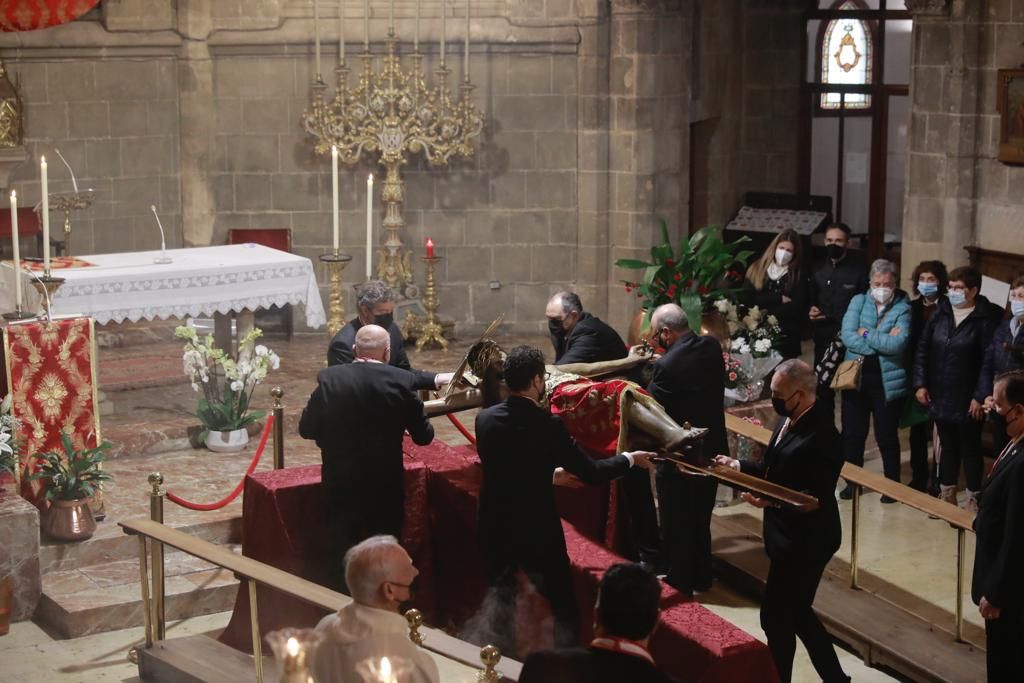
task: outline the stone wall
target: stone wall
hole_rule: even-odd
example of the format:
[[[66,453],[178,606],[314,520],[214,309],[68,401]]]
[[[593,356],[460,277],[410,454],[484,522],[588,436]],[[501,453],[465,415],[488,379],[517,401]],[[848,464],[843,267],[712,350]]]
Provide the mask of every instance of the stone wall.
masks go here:
[[[965,245],[977,244],[992,249],[1024,254],[1019,245],[1024,216],[1024,168],[998,162],[997,68],[1019,68],[1024,61],[1024,0],[917,0],[907,4],[915,10],[913,43],[912,102],[907,196],[904,225],[903,270],[908,273],[921,259],[940,258],[952,267],[966,262]]]

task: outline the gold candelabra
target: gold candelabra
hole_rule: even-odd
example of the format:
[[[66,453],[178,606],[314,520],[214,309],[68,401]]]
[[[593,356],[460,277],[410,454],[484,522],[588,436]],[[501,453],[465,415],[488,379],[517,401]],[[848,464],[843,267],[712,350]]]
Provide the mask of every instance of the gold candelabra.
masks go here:
[[[429,87],[418,43],[411,54],[411,69],[403,70],[398,50],[399,40],[390,26],[380,72],[374,70],[374,56],[369,49],[368,40],[360,57],[361,68],[354,86],[349,85],[349,72],[343,48],[335,72],[337,84],[333,99],[326,99],[327,87],[318,73],[313,83],[310,106],[302,115],[302,126],[315,140],[314,147],[317,154],[330,155],[332,146],[337,147],[340,161],[351,167],[364,156],[373,157],[386,169],[381,195],[385,208],[383,227],[385,234],[383,249],[379,250],[377,274],[391,288],[406,298],[417,298],[418,292],[413,280],[410,251],[403,246],[402,233],[405,223],[401,210],[405,195],[401,169],[412,155],[422,153],[431,167],[445,167],[454,158],[470,159],[475,151],[473,139],[481,133],[483,126],[482,114],[471,101],[473,88],[467,70],[458,88],[458,101],[453,103],[447,82],[451,72],[446,66],[443,48],[433,87]]]
[[[327,265],[329,272],[329,294],[327,330],[329,335],[332,339],[344,325],[344,301],[342,285],[342,274],[344,269],[352,259],[351,255],[341,254],[336,250],[329,253],[321,254],[318,259]]]
[[[421,350],[429,342],[435,342],[447,351],[448,342],[443,335],[443,330],[437,316],[437,310],[439,306],[434,272],[436,264],[442,259],[437,256],[425,256],[421,258],[426,265],[424,295],[422,299],[422,303],[427,315],[419,327],[416,345],[417,350]]]

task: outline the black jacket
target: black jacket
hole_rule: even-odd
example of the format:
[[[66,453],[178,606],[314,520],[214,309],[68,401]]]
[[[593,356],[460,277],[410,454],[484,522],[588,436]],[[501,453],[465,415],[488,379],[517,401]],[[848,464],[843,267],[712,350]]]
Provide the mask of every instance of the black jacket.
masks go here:
[[[926,323],[916,350],[912,378],[912,389],[927,388],[931,398],[929,416],[934,419],[963,422],[969,420],[968,410],[972,398],[982,403],[986,395],[986,384],[981,375],[982,362],[1002,313],[983,296],[978,294],[974,309],[960,325],[956,326],[952,307],[947,298],[940,300],[937,310]]]
[[[518,683],[672,683],[671,679],[646,660],[633,655],[618,653],[596,648],[573,648],[558,650],[544,650],[535,652],[526,657]]]
[[[402,443],[404,434],[407,430],[415,443],[422,445],[432,442],[434,431],[413,386],[413,374],[381,363],[359,362],[325,368],[318,373],[317,384],[299,421],[299,433],[303,438],[315,440],[323,455],[322,480],[329,489],[366,500],[379,496],[401,499],[403,468]]]
[[[785,420],[780,420],[774,431],[763,460],[759,463],[741,461],[743,472],[763,477],[768,481],[812,495],[819,500],[820,508],[813,512],[801,512],[785,508],[765,507],[763,518],[763,533],[766,552],[773,559],[796,553],[814,557],[830,557],[841,545],[841,525],[835,493],[836,484],[843,465],[841,438],[834,424],[834,417],[817,402],[778,440],[778,434]]]
[[[808,299],[808,284],[802,273],[799,278],[794,278],[791,270],[778,280],[772,280],[766,276],[762,290],[755,290],[751,282],[746,282],[745,287],[748,291],[747,296],[750,301],[764,311],[777,317],[780,328],[780,336],[777,349],[784,359],[797,357],[801,354],[800,341],[807,318],[809,308]],[[783,295],[791,300],[787,303],[782,302]]]
[[[552,343],[555,350],[555,364],[560,365],[572,363],[589,363],[620,359],[627,356],[628,348],[616,331],[598,318],[584,312],[579,320],[564,341],[552,336]]]
[[[477,447],[483,470],[479,507],[481,548],[491,565],[545,564],[566,556],[565,540],[554,499],[552,476],[556,467],[562,467],[588,483],[607,481],[627,473],[630,461],[622,454],[602,460],[593,460],[582,452],[559,418],[527,398],[512,396],[504,401],[479,412],[476,419]]]
[[[1011,335],[1010,326],[1012,319],[999,324],[988,347],[982,364],[981,379],[984,385],[982,390],[986,396],[992,395],[994,387],[994,379],[1003,372],[1024,368],[1024,324],[1019,325],[1015,336]]]
[[[981,487],[979,511],[973,524],[976,534],[976,548],[972,584],[972,600],[978,604],[983,596],[994,606],[1003,609],[1024,609],[1024,532],[1024,443],[1018,442],[995,466]]]
[[[725,371],[721,346],[714,338],[690,333],[680,338],[652,367],[652,379],[646,390],[663,406],[670,417],[681,425],[688,421],[692,426],[708,428],[709,432],[703,440],[705,455],[709,458],[729,452],[725,425],[723,404]]]
[[[925,306],[925,297],[919,296],[911,301],[911,308],[912,316],[911,329],[907,347],[907,366],[912,372],[917,346],[927,322],[938,309],[938,304],[946,297],[940,296],[933,305]]]
[[[436,389],[435,378],[435,373],[418,370],[413,370],[407,356],[401,332],[396,323],[392,322],[388,330],[390,337],[391,352],[389,365],[414,373],[414,389],[432,390]],[[352,350],[357,332],[364,324],[357,317],[352,320],[339,331],[330,342],[328,353],[328,365],[333,366],[353,362],[353,354]]]
[[[810,281],[809,292],[809,306],[817,306],[826,319],[813,321],[815,340],[834,337],[839,330],[845,313],[853,296],[868,291],[868,269],[860,258],[847,252],[844,258],[835,263],[827,258],[816,264]]]

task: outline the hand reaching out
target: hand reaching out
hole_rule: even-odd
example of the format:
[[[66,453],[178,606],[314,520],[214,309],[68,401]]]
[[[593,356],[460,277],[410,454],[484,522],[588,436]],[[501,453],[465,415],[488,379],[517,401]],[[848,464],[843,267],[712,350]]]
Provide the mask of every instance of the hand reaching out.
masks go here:
[[[736,470],[741,470],[740,461],[725,455],[717,455],[712,459],[715,463],[729,467]]]
[[[742,492],[739,497],[746,502],[758,508],[764,508],[770,505],[770,501],[758,497],[748,492]]]

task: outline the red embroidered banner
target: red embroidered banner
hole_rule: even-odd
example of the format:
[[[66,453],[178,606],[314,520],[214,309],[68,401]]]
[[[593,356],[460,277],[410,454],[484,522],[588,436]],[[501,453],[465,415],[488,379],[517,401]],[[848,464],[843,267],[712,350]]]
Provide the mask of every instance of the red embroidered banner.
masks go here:
[[[12,412],[21,422],[21,492],[31,503],[41,504],[41,483],[27,481],[25,476],[35,470],[35,454],[53,451],[62,452],[61,432],[69,433],[76,449],[96,447],[100,440],[96,393],[94,337],[94,326],[91,317],[49,322],[35,322],[10,326],[4,330],[4,348],[8,386],[13,396]]]
[[[28,31],[52,27],[73,21],[97,5],[100,0],[0,0],[0,30],[7,32]]]

